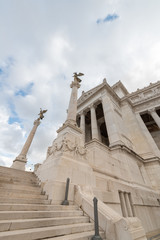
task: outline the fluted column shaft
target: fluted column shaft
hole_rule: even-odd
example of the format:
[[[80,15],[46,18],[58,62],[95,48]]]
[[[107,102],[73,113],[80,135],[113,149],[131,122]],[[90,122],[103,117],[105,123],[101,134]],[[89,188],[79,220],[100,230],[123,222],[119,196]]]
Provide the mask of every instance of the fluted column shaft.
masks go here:
[[[80,127],[83,133],[84,137],[84,142],[85,140],[85,115],[83,111],[80,116]]]
[[[26,156],[28,152],[29,149],[34,137],[36,131],[38,126],[39,126],[40,122],[39,120],[35,120],[34,125],[25,143],[20,154],[21,155]]]
[[[151,114],[151,115],[154,120],[160,129],[160,118],[155,109],[151,109],[147,111]]]
[[[16,158],[13,162],[12,166],[10,167],[21,170],[25,170],[25,165],[27,161],[26,155],[27,155],[29,149],[33,139],[38,126],[39,126],[40,122],[40,121],[39,119],[35,120],[34,125],[24,145],[21,151],[21,152]]]
[[[97,139],[98,141],[99,137],[98,132],[98,128],[96,116],[95,106],[93,104],[90,109],[91,111],[91,123],[92,135],[92,139]]]
[[[70,100],[68,109],[67,120],[68,121],[73,124],[76,124],[77,107],[77,95],[78,89],[80,86],[80,84],[75,80],[77,79],[75,79],[70,86],[72,89]]]

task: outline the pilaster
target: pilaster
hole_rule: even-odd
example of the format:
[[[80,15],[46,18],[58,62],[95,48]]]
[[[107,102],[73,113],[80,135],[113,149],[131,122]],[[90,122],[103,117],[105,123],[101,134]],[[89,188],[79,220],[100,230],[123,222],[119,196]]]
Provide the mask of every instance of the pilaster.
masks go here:
[[[124,145],[123,141],[121,140],[120,131],[118,128],[118,125],[116,119],[114,110],[110,99],[107,95],[103,95],[102,98],[102,103],[104,115],[106,126],[108,134],[110,145],[111,146],[113,146],[118,144],[122,144]]]

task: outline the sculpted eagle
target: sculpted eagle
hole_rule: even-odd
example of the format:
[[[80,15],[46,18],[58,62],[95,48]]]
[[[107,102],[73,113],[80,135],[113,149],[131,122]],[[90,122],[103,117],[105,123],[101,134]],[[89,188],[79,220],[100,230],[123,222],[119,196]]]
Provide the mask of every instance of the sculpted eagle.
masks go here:
[[[44,113],[48,112],[46,111],[48,110],[42,110],[40,107],[40,113],[37,115],[41,116],[39,117],[39,121],[41,118],[41,121],[44,117]]]
[[[85,75],[82,73],[78,73],[78,75],[76,71],[74,74],[73,72],[74,76],[73,74],[74,79],[75,79],[80,83],[82,80],[79,78],[77,77]]]

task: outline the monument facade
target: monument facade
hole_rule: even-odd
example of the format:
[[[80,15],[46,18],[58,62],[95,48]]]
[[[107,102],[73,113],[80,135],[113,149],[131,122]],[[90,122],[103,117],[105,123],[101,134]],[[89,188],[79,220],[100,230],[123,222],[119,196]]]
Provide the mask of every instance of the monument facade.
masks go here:
[[[67,119],[61,128],[57,130],[58,135],[51,146],[48,148],[46,160],[43,163],[35,172],[43,184],[45,189],[53,203],[59,203],[63,200],[65,180],[69,177],[71,181],[69,197],[70,203],[75,202],[93,219],[93,207],[92,200],[95,195],[99,199],[99,206],[100,226],[106,233],[106,239],[115,240],[146,239],[146,233],[160,229],[160,132],[160,81],[130,94],[120,81],[110,87],[105,78],[100,85],[86,92],[82,92],[81,97],[77,100],[77,91],[80,86],[79,75],[75,74],[74,79],[71,85],[72,91],[69,106]]]

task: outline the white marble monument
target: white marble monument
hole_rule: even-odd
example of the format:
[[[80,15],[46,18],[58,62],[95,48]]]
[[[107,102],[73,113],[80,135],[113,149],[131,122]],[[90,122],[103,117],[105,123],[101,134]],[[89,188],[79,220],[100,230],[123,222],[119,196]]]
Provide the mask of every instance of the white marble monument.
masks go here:
[[[101,84],[86,92],[82,92],[81,97],[77,100],[77,91],[80,86],[79,74],[74,73],[74,80],[71,85],[72,90],[69,105],[67,119],[61,128],[57,130],[58,136],[53,142],[52,146],[48,148],[46,160],[43,163],[35,172],[43,184],[45,189],[53,203],[59,203],[63,200],[64,194],[65,181],[69,176],[71,183],[69,197],[70,203],[75,202],[93,219],[93,207],[92,200],[95,195],[99,200],[99,220],[101,228],[106,232],[106,239],[122,240],[129,240],[133,239],[142,240],[146,239],[146,233],[160,229],[160,132],[160,82],[159,82],[130,94],[120,81],[110,87],[105,78]]]

